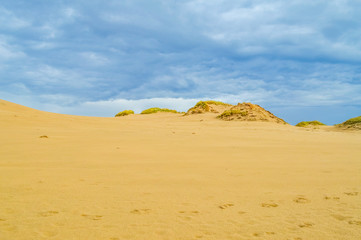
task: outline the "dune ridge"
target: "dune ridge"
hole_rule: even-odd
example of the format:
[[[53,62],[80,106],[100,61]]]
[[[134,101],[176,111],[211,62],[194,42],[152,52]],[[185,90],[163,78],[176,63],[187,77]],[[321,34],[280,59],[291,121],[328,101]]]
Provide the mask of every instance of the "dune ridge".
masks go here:
[[[82,117],[44,112],[0,100],[0,240],[57,239],[121,240],[166,239],[277,239],[308,240],[339,239],[356,240],[361,238],[361,174],[360,149],[361,135],[360,131],[335,131],[329,127],[317,129],[303,128],[271,122],[245,121],[221,121],[214,116],[222,113],[193,114],[186,116],[172,113],[152,114],[134,114],[119,118]]]

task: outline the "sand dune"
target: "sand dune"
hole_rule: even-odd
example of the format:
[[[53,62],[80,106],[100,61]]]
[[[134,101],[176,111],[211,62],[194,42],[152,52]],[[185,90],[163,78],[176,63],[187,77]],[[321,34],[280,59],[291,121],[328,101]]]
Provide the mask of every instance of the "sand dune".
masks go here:
[[[184,116],[180,114],[164,113],[145,115],[133,115],[117,118],[82,117],[43,112],[0,100],[0,240],[56,239],[92,239],[96,240],[149,239],[290,239],[294,240],[325,239],[361,239],[361,132],[333,131],[330,126],[318,129],[302,128],[277,123],[225,121],[216,119],[213,113]]]

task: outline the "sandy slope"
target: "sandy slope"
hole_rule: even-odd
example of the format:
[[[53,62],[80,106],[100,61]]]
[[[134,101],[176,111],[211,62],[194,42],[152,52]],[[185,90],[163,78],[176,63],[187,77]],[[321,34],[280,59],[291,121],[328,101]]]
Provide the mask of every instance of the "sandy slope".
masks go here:
[[[182,116],[175,114],[136,115],[119,118],[95,118],[71,116],[41,112],[0,100],[0,240],[35,239],[94,239],[98,240],[133,239],[145,240],[150,239],[305,239],[361,239],[361,133],[305,129],[280,124],[229,122],[213,119],[213,115]],[[49,138],[38,138],[45,134]]]

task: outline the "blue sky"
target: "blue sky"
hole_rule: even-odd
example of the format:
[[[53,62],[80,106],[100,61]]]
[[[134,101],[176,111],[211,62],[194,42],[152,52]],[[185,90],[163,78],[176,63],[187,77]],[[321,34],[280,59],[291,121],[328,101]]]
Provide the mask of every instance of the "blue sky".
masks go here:
[[[88,1],[2,0],[0,4],[0,98],[42,110],[62,113],[95,116],[112,116],[119,111],[130,108],[138,112],[148,107],[158,106],[186,110],[201,99],[215,99],[235,103],[244,101],[259,104],[292,124],[305,120],[319,120],[329,124],[339,123],[349,118],[361,115],[361,17],[361,2],[344,0],[296,1],[186,0],[182,1],[160,0]]]

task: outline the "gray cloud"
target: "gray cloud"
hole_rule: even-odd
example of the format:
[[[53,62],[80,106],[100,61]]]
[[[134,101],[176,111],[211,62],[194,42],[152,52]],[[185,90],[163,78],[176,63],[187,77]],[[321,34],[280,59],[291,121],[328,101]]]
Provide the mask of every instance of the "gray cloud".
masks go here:
[[[47,109],[45,102],[63,113],[74,113],[76,107],[84,109],[86,103],[99,103],[116,104],[117,100],[121,101],[145,99],[191,99],[212,98],[223,99],[233,103],[240,101],[250,101],[270,107],[287,109],[305,107],[355,106],[355,115],[360,112],[361,78],[361,19],[357,16],[361,10],[361,4],[354,1],[339,0],[310,2],[298,1],[235,1],[231,0],[215,1],[106,1],[56,1],[46,2],[33,1],[4,1],[0,9],[0,97],[31,104],[35,107]],[[97,115],[90,106],[85,115]]]

